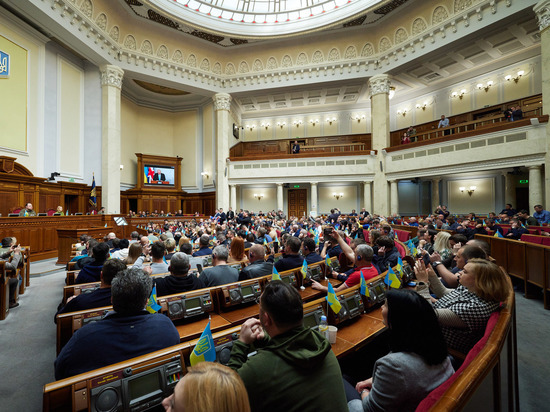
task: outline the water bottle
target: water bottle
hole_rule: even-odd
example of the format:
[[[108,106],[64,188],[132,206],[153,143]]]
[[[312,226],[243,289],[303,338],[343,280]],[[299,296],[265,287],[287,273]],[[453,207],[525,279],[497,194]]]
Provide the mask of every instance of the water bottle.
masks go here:
[[[325,315],[323,315],[322,314],[321,319],[319,326],[319,331],[321,335],[327,339],[328,339],[328,326],[327,319]]]

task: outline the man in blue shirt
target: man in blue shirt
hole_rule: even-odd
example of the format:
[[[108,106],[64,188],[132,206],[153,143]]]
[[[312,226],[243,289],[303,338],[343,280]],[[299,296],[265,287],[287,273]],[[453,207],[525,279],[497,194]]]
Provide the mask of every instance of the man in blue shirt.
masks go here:
[[[441,115],[441,119],[438,125],[438,128],[445,128],[449,126],[449,119],[446,118],[445,115]],[[444,131],[444,135],[449,135],[450,133],[450,129]]]
[[[199,244],[200,247],[198,251],[194,252],[192,256],[194,257],[210,255],[212,254],[212,250],[208,247],[210,240],[209,236],[205,234],[200,237]]]
[[[534,219],[535,217],[541,226],[544,223],[550,223],[550,212],[545,210],[544,210],[542,205],[536,205],[534,206],[535,212],[533,215]]]

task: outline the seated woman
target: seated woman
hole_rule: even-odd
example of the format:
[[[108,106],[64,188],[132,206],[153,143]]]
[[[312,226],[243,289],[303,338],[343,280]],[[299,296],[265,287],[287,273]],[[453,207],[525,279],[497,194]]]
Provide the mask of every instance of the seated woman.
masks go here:
[[[143,263],[143,259],[142,255],[143,251],[142,245],[138,242],[136,243],[132,243],[129,247],[128,256],[124,259],[124,263],[129,266],[136,264]]]
[[[441,260],[445,260],[452,255],[452,248],[450,243],[450,239],[451,235],[447,232],[442,231],[437,233],[437,234],[434,238],[434,242],[435,242],[433,247],[434,251],[439,253]]]
[[[189,369],[187,374],[178,382],[172,395],[164,399],[162,404],[167,412],[209,412],[213,411],[222,412],[250,412],[249,398],[245,386],[238,374],[228,367],[218,363],[206,362],[201,362]]]
[[[383,322],[389,329],[389,344],[391,352],[375,362],[372,378],[358,382],[355,388],[344,380],[349,411],[353,412],[366,411],[414,411],[422,399],[451,376],[454,372],[448,357],[444,338],[438,323],[435,313],[430,304],[414,291],[402,289],[388,291],[386,301],[382,307]]]
[[[229,253],[228,264],[240,262],[247,259],[245,252],[245,247],[243,238],[237,236],[231,241]]]
[[[504,272],[495,264],[485,259],[470,259],[458,275],[460,285],[455,289],[446,289],[442,284],[431,267],[427,269],[423,261],[418,261],[415,266],[415,272],[417,281],[425,283],[418,286],[417,291],[428,300],[432,299],[429,293],[428,285],[439,299],[434,304],[437,316],[447,343],[448,347],[466,354],[484,334],[487,323],[491,314],[500,309],[500,303],[506,300],[511,291]]]

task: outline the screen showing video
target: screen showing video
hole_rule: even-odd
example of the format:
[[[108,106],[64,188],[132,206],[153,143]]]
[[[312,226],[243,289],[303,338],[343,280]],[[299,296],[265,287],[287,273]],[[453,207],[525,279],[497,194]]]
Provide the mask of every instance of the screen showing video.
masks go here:
[[[174,186],[175,182],[174,175],[174,167],[167,166],[153,165],[145,165],[143,173],[144,184],[148,185],[161,186]]]

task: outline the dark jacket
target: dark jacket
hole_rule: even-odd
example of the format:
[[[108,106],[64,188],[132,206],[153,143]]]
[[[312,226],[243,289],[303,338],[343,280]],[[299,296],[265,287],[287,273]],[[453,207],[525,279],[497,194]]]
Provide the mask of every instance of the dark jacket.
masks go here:
[[[203,281],[193,274],[190,274],[186,276],[175,276],[171,275],[163,277],[159,277],[155,278],[157,296],[162,296],[180,293],[198,289],[201,289],[206,287]]]
[[[206,246],[204,246],[200,248],[200,249],[193,253],[193,257],[210,255],[212,254],[212,250]]]
[[[255,343],[257,355],[247,358],[250,346],[238,340],[234,341],[228,366],[237,371],[244,383],[248,393],[252,412],[273,412],[323,411],[328,409],[332,411],[347,411],[347,407],[340,367],[328,341],[317,332],[300,326],[270,339]]]
[[[273,273],[273,264],[274,258],[271,254],[266,261],[259,260],[251,263],[240,271],[238,280],[240,281],[259,277],[268,275]]]
[[[282,255],[284,256],[275,263],[275,267],[279,273],[281,272],[301,267],[303,264],[303,257],[299,255]]]
[[[95,261],[83,267],[78,274],[75,281],[75,284],[80,284],[87,283],[96,282],[100,281],[100,277],[103,266],[103,263],[99,263]]]
[[[316,263],[322,261],[323,259],[318,253],[314,252],[310,253],[305,257],[306,262],[307,260],[308,265]]]
[[[380,256],[376,253],[374,256],[373,261],[374,266],[378,269],[379,273],[381,273],[387,270],[389,266],[394,267],[397,263],[398,259],[400,256],[398,249],[395,246],[392,250],[386,253],[382,256]]]
[[[79,311],[84,310],[91,309],[108,306],[111,306],[111,287],[107,288],[101,288],[89,293],[79,295],[69,301],[66,305],[59,309],[56,315],[59,314]]]
[[[158,314],[151,314],[144,310],[135,315],[123,316],[111,311],[103,320],[90,323],[75,332],[55,361],[55,376],[56,380],[62,379],[139,356],[175,345],[180,343],[179,333],[169,318]]]

